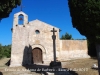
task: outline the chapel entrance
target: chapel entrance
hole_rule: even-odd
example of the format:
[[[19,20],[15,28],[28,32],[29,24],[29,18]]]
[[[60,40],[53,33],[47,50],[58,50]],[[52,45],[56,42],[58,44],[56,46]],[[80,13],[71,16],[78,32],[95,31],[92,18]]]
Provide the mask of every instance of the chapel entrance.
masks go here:
[[[42,50],[39,48],[34,48],[32,51],[32,56],[33,64],[42,63]]]

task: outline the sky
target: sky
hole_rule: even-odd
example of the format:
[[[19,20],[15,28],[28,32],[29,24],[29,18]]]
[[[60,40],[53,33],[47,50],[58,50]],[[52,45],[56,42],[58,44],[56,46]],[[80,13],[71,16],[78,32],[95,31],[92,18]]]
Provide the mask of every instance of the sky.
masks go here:
[[[62,31],[60,33],[60,37],[67,32],[67,33],[71,34],[74,39],[83,39],[83,38],[85,39],[86,37],[80,34],[78,30],[75,28],[73,28],[73,27],[70,15],[68,4],[68,0],[27,0],[29,1],[25,0],[22,0],[22,4],[23,6],[22,11],[28,15],[28,21],[31,21],[37,19],[53,26],[60,28]],[[12,43],[12,34],[11,29],[13,26],[13,20],[14,14],[20,12],[21,9],[20,6],[17,6],[17,8],[14,8],[10,14],[8,18],[5,18],[1,20],[0,25],[0,43],[3,45],[8,45]]]

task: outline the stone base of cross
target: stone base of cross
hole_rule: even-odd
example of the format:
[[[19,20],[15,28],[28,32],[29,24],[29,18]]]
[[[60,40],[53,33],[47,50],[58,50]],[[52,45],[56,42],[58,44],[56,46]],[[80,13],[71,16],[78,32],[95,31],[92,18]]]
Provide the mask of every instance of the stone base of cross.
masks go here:
[[[60,61],[55,61],[57,62],[51,61],[50,65],[48,65],[52,68],[62,68],[62,65]]]

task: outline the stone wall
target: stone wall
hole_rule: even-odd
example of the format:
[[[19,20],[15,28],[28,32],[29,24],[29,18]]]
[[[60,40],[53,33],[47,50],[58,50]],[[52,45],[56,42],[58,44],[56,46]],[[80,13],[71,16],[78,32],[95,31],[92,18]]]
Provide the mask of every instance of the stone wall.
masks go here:
[[[76,59],[85,58],[89,58],[90,56],[89,57],[88,53],[87,40],[60,40],[60,53],[59,60],[64,61],[72,59]]]
[[[21,13],[24,16],[28,16],[22,12],[18,12],[20,13],[16,13],[14,16],[13,30],[12,39],[12,44],[11,59],[11,65],[9,66],[21,66],[23,63],[23,65],[30,64],[34,64],[30,62],[34,61],[30,58],[32,58],[32,50],[35,48],[40,48],[42,50],[42,54],[43,60],[44,63],[49,62],[53,60],[53,42],[52,37],[53,33],[51,31],[54,27],[56,31],[57,30],[56,34],[55,32],[56,36],[56,46],[57,44],[56,50],[58,51],[60,50],[59,37],[59,28],[55,27],[41,21],[37,20],[31,21],[26,23],[27,22],[23,22],[25,23],[22,25],[19,25],[18,22],[18,17]],[[28,20],[28,17],[23,17],[25,18],[24,21],[26,21]],[[37,29],[40,33],[38,35],[36,32]],[[59,55],[59,52],[57,52],[57,55]]]

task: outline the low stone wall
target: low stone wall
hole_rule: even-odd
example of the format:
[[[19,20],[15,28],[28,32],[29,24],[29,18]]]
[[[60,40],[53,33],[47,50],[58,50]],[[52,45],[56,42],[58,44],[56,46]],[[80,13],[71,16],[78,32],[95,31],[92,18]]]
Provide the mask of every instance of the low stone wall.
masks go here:
[[[61,50],[65,51],[68,50],[66,51],[71,50],[88,50],[87,47],[87,40],[60,40],[60,44]]]
[[[88,53],[87,40],[60,40],[60,48],[59,59],[60,61],[64,61],[74,59],[86,58],[90,58],[90,55],[89,57]]]

